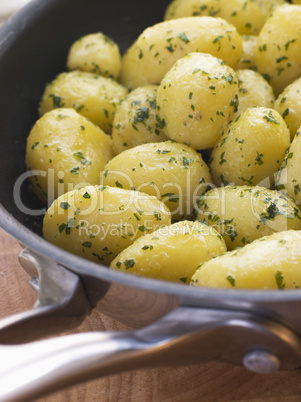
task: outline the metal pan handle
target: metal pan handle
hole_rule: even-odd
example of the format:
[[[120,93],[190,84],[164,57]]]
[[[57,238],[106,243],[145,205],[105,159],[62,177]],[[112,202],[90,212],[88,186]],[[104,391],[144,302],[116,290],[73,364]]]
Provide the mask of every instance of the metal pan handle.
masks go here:
[[[94,378],[132,369],[170,365],[189,364],[211,360],[219,360],[242,365],[256,373],[271,373],[279,369],[295,369],[301,366],[301,339],[294,331],[281,322],[251,312],[183,306],[176,309],[152,324],[139,330],[124,332],[95,332],[64,336],[21,345],[0,345],[0,401],[29,401],[74,384]],[[57,323],[58,319],[57,313],[61,314],[62,328],[66,330],[66,325],[82,319],[91,310],[77,276],[53,262],[49,270],[49,260],[25,250],[20,258],[26,259],[21,263],[31,275],[36,266],[44,282],[40,292],[36,310],[3,320],[0,324],[0,343],[15,343],[17,337],[16,332],[21,332],[20,339],[24,340],[25,327],[37,336],[37,327],[43,325],[42,334],[49,334],[49,319],[56,317],[53,322]],[[57,332],[59,327],[55,326],[52,332]],[[46,270],[42,268],[45,262]],[[65,288],[66,282],[70,288]],[[9,342],[9,335],[13,340]]]
[[[301,339],[290,330],[279,323],[243,312],[204,309],[200,308],[180,307],[153,324],[140,330],[125,332],[95,332],[71,335],[20,345],[0,346],[0,401],[29,401],[74,384],[98,377],[133,369],[169,365],[189,364],[216,359],[236,364],[242,364],[247,368],[258,373],[271,373],[279,369],[295,369],[301,365]]]

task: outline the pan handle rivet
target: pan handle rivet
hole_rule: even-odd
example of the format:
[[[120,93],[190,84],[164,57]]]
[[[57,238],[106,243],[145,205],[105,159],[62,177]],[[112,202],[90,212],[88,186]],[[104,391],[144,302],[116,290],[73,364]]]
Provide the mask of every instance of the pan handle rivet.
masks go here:
[[[256,350],[249,352],[245,355],[243,359],[243,363],[244,367],[253,372],[260,374],[270,374],[276,372],[280,367],[280,361],[278,357],[271,353],[263,350]]]

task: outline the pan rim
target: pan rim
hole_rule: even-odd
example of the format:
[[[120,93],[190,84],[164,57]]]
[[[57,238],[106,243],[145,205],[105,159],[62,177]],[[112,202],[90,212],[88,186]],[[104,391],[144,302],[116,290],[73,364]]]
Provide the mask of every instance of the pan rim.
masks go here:
[[[0,203],[0,227],[19,242],[26,247],[41,255],[45,256],[75,273],[81,277],[87,275],[111,283],[118,283],[127,286],[143,289],[154,292],[166,294],[192,299],[220,300],[227,301],[232,300],[250,302],[282,302],[299,301],[301,297],[300,289],[274,290],[255,290],[227,289],[203,287],[195,287],[175,283],[157,279],[153,279],[113,270],[106,266],[83,258],[50,243],[24,226],[15,218]]]

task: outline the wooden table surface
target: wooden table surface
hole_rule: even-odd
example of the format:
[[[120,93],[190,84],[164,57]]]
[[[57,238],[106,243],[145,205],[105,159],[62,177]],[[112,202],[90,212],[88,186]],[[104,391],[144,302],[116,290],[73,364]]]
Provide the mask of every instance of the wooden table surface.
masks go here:
[[[150,401],[188,402],[193,401],[275,401],[284,402],[301,401],[301,371],[289,372],[279,372],[272,375],[259,375],[249,372],[243,368],[217,362],[211,362],[193,366],[139,370],[111,376],[99,379],[64,390],[39,400],[39,402],[94,401],[122,402],[135,401],[139,402]],[[29,308],[35,303],[35,295],[28,283],[28,277],[19,264],[17,258],[21,248],[15,240],[0,229],[0,318]],[[78,329],[72,332],[79,332],[97,330],[121,330],[125,327],[113,320],[93,310],[93,312]]]

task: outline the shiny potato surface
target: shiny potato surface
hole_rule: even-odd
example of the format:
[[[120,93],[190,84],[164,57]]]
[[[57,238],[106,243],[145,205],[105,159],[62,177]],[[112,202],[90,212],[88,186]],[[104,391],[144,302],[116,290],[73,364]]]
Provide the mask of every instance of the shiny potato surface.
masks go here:
[[[287,86],[284,90],[277,98],[275,102],[275,108],[282,116],[288,127],[290,131],[291,142],[301,125],[301,78],[299,78]]]
[[[164,134],[164,129],[157,120],[156,111],[157,102],[156,104],[158,86],[154,85],[148,85],[139,87],[129,93],[120,103],[117,107],[115,116],[113,121],[112,140],[113,148],[115,153],[118,154],[127,149],[129,149],[144,143],[164,141],[168,139]]]
[[[227,186],[213,189],[209,191],[201,197],[198,202],[197,213],[197,219],[206,223],[214,227],[224,238],[229,250],[233,250],[237,247],[241,247],[261,237],[277,232],[293,229],[297,230],[301,229],[301,213],[299,207],[294,199],[277,191],[258,186]]]
[[[148,28],[141,34],[123,56],[120,79],[123,84],[132,89],[141,86],[149,84],[159,84],[164,76],[170,69],[176,61],[189,53],[197,51],[211,54],[223,60],[230,66],[234,68],[238,61],[242,52],[242,40],[235,27],[231,24],[221,18],[207,17],[188,17],[175,20],[165,21]]]
[[[111,133],[112,129],[112,124],[115,113],[116,107],[120,101],[128,92],[126,88],[112,79],[104,77],[98,74],[82,71],[75,70],[70,72],[64,72],[57,75],[51,83],[47,85],[41,98],[39,108],[39,113],[41,116],[48,111],[57,108],[65,107],[70,108],[74,108],[77,112],[86,117],[107,133]]]
[[[214,183],[219,186],[231,184],[242,185],[254,185],[258,184],[263,180],[271,176],[276,172],[280,165],[290,144],[290,135],[286,124],[281,116],[276,110],[262,107],[254,107],[246,110],[234,120],[229,125],[218,142],[213,150],[209,164]]]
[[[270,16],[271,16],[274,11],[279,7],[287,3],[286,2],[285,0],[255,0],[260,6],[262,9],[266,18],[266,19]]]
[[[235,119],[239,114],[243,113],[247,109],[253,107],[260,107],[273,108],[274,106],[275,98],[272,87],[269,84],[263,77],[262,75],[255,71],[248,69],[243,69],[235,71],[239,82],[238,105],[237,111],[233,119]]]
[[[204,263],[195,273],[192,277],[192,285],[197,286],[238,289],[253,289],[272,290],[299,289],[301,286],[301,232],[292,230],[272,234],[257,240],[252,243],[233,251],[224,254]]]
[[[284,191],[293,198],[301,205],[301,126],[295,136],[276,175],[275,186],[279,191]]]
[[[165,141],[167,142],[145,144],[129,149],[114,157],[105,167],[103,178],[103,184],[120,188],[133,189],[155,196],[161,201],[165,203],[171,212],[173,220],[188,219],[192,217],[194,202],[198,196],[204,192],[211,181],[208,167],[203,160],[201,155],[192,148],[184,144],[180,144],[172,141]]]
[[[93,261],[108,264],[124,249],[130,245],[139,237],[156,230],[162,226],[170,224],[170,212],[166,206],[155,198],[146,194],[122,189],[99,186],[89,186],[80,189],[76,189],[57,198],[45,214],[43,225],[43,233],[46,240],[66,250]]]
[[[182,221],[172,225],[161,228],[151,234],[138,239],[129,247],[119,254],[111,263],[110,267],[117,270],[147,277],[172,281],[182,283],[189,283],[192,275],[201,263],[225,252],[226,248],[224,241],[220,235],[213,229],[199,222],[186,221]]]
[[[111,141],[111,138],[106,134],[97,126],[71,108],[59,108],[51,111],[43,115],[34,125],[27,139],[26,156],[26,165],[28,170],[32,172],[31,182],[34,192],[42,202],[50,204],[54,199],[77,186],[93,185],[100,184],[100,173],[104,168],[105,164],[114,157]]]
[[[240,34],[257,35],[265,22],[265,14],[263,10],[256,1],[236,0],[228,0],[224,1],[216,0],[174,0],[169,5],[166,10],[164,18],[166,20],[191,16],[212,16],[224,19],[235,26],[237,30]]]
[[[103,76],[117,80],[119,76],[121,67],[121,57],[119,47],[112,39],[100,32],[86,35],[75,41],[70,47],[67,58],[67,68],[70,70],[80,70],[102,75]]]
[[[273,12],[272,16],[267,20],[259,34],[255,54],[255,60],[257,69],[268,81],[274,90],[275,96],[278,96],[285,88],[289,84],[301,76],[301,33],[300,29],[301,21],[301,7],[298,5],[284,4]]]
[[[241,69],[256,69],[256,66],[254,58],[255,58],[255,51],[257,43],[257,36],[253,35],[242,35],[243,46],[243,50],[240,58],[236,66],[236,70]]]
[[[164,128],[165,134],[171,139],[182,143],[186,143],[198,150],[208,149],[214,146],[220,138],[223,130],[227,125],[232,116],[237,109],[238,95],[238,80],[235,72],[220,59],[209,54],[194,52],[182,58],[173,66],[163,79],[158,90],[157,101],[158,117]]]

